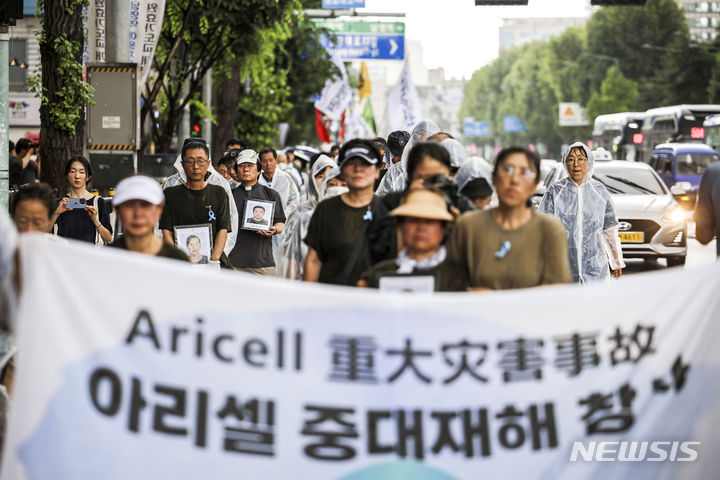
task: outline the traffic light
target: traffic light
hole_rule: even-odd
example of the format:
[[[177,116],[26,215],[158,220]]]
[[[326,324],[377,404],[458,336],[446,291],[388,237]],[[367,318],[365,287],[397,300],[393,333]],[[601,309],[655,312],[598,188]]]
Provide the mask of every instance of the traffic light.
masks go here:
[[[591,5],[596,6],[644,6],[647,0],[591,0]]]
[[[202,117],[201,113],[195,104],[191,104],[190,111],[190,137],[200,137]]]
[[[518,5],[527,5],[529,0],[475,0],[475,6],[497,6]]]

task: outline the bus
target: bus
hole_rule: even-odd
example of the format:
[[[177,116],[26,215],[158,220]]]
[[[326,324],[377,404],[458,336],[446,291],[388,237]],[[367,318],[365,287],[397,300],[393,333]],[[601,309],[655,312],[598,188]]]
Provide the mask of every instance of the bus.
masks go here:
[[[645,114],[642,112],[623,112],[619,113],[600,115],[595,118],[592,136],[595,147],[602,147],[611,152],[615,159],[621,159],[631,161],[642,161],[640,145],[641,146],[643,142],[643,135],[641,131]]]
[[[717,152],[720,147],[720,115],[713,115],[706,117],[706,118],[703,124],[705,131],[705,143],[710,146]]]
[[[650,153],[654,150],[655,146],[664,143],[676,142],[691,143],[705,143],[705,134],[704,121],[708,116],[720,114],[720,105],[676,105],[651,109],[645,112],[645,119],[642,129],[644,136],[642,148],[644,157],[649,158]]]

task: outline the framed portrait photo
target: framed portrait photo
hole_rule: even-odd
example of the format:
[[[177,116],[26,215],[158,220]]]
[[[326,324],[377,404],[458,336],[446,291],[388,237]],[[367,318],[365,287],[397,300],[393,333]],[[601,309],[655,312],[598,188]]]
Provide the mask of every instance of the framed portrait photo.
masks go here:
[[[242,228],[246,230],[263,231],[269,231],[273,224],[273,217],[275,206],[275,202],[273,201],[252,199],[247,199],[245,205],[245,210],[243,216]]]
[[[211,256],[213,245],[212,229],[210,223],[206,224],[200,224],[174,227],[174,231],[175,245],[186,253],[193,264],[202,265],[207,265]]]

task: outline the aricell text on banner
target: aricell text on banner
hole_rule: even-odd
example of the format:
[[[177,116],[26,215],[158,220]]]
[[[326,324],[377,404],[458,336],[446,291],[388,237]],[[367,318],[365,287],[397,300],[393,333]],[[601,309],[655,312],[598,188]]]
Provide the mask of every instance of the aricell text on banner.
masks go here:
[[[3,453],[2,478],[26,480],[69,478],[229,478],[239,472],[246,478],[312,478],[335,479],[394,478],[462,479],[514,477],[566,479],[715,478],[720,467],[720,440],[713,426],[720,424],[720,325],[720,264],[684,271],[658,272],[585,288],[572,285],[470,295],[463,293],[405,297],[390,293],[280,282],[275,279],[191,270],[181,262],[29,236],[20,239],[22,277],[37,291],[46,292],[42,303],[26,294],[20,304],[18,358],[11,416]],[[65,278],[71,269],[78,278],[89,278],[98,271],[113,272],[112,289],[102,282],[84,282],[81,291]],[[252,292],[251,297],[234,302],[207,302],[208,298],[238,298],[237,292]],[[595,461],[598,450],[616,461]]]

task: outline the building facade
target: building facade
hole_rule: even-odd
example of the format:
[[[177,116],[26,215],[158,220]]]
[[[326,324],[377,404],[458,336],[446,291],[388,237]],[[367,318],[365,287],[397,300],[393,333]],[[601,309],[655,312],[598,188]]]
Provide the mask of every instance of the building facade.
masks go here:
[[[678,0],[680,4],[685,11],[685,16],[690,30],[691,40],[699,42],[709,42],[715,39],[720,21],[720,1],[682,0]]]
[[[505,18],[499,30],[499,49],[501,51],[520,46],[533,41],[542,40],[560,35],[564,31],[568,28],[573,27],[580,27],[584,26],[588,19],[587,17],[571,17],[541,18],[538,17],[534,18]]]

